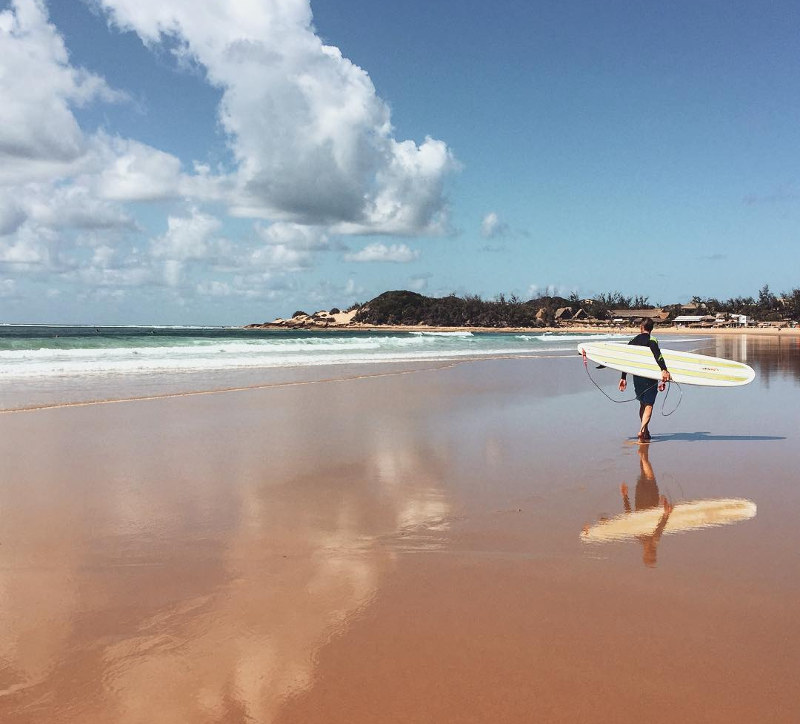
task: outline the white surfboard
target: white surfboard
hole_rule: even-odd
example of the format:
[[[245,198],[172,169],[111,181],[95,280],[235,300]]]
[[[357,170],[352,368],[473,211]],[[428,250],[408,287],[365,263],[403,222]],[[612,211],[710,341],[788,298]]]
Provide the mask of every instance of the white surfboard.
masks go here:
[[[679,503],[674,506],[668,517],[663,533],[668,534],[726,525],[754,518],[757,511],[756,503],[746,499],[709,499]],[[583,530],[580,539],[586,543],[616,541],[650,535],[655,532],[664,513],[663,506],[658,506],[650,509],[624,514],[600,522]]]
[[[731,360],[692,353],[660,348],[671,377],[678,383],[709,386],[738,386],[750,383],[755,377],[755,371],[746,364]],[[654,380],[661,380],[661,370],[655,360],[649,347],[613,342],[595,342],[578,344],[578,352],[599,365]]]

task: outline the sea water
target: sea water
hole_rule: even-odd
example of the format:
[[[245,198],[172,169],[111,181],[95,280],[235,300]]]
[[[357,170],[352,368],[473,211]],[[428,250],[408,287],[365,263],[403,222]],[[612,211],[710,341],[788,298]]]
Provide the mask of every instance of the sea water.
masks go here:
[[[363,370],[413,368],[421,365],[471,359],[573,354],[578,341],[589,339],[620,339],[614,334],[499,333],[411,331],[250,329],[217,327],[140,327],[0,325],[0,410],[131,397],[143,397],[301,381],[356,374]]]

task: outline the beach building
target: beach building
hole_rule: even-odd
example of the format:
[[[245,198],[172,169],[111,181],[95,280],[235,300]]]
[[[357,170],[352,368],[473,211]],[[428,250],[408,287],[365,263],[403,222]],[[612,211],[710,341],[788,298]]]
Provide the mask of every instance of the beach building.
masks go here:
[[[653,319],[654,322],[660,323],[665,321],[669,316],[669,312],[659,308],[654,308],[650,309],[617,309],[610,312],[612,319],[615,323],[628,323],[635,324],[641,319],[645,318]]]
[[[677,327],[681,328],[690,326],[695,327],[710,327],[719,323],[716,317],[712,315],[679,315],[673,320],[673,324]]]

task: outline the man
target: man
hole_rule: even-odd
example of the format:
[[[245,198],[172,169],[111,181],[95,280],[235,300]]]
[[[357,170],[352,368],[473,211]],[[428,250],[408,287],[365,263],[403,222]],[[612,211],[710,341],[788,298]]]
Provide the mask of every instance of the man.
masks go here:
[[[636,397],[640,402],[639,416],[640,420],[640,430],[637,437],[640,442],[650,441],[651,437],[648,427],[659,386],[657,381],[633,375],[633,380]],[[660,350],[657,340],[651,336],[654,324],[652,319],[647,318],[641,321],[639,334],[627,343],[631,345],[645,346],[650,348],[656,361],[662,371],[661,376],[661,388],[671,377]],[[624,392],[627,386],[626,373],[622,372],[619,389]]]

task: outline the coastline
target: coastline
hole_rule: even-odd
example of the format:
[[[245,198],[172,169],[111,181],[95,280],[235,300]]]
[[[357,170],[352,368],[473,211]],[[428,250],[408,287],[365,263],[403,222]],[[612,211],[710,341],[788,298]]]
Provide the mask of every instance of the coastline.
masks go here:
[[[452,327],[417,325],[372,325],[348,323],[344,324],[312,324],[289,326],[283,324],[266,323],[246,325],[243,329],[272,329],[288,331],[333,332],[341,331],[366,332],[404,332],[465,333],[469,332],[503,334],[636,334],[639,326],[631,325],[600,326],[596,325],[568,325],[553,327],[485,327],[463,326]],[[727,335],[738,336],[745,335],[783,337],[800,337],[800,327],[758,327],[754,326],[733,328],[695,327],[680,327],[656,325],[654,334],[676,334]]]

